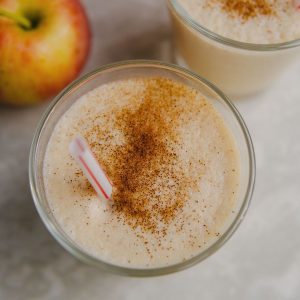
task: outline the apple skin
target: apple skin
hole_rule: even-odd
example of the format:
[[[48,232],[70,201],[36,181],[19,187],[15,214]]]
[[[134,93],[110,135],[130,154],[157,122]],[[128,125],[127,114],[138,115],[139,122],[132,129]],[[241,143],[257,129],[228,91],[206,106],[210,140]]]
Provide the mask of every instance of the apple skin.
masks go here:
[[[81,70],[87,58],[90,47],[90,30],[88,20],[83,8],[78,0],[0,0],[0,7],[20,14],[24,16],[34,16],[40,19],[36,27],[28,30],[24,29],[14,21],[4,17],[0,17],[0,103],[23,106],[40,102],[48,99],[57,93],[73,80],[74,80]]]

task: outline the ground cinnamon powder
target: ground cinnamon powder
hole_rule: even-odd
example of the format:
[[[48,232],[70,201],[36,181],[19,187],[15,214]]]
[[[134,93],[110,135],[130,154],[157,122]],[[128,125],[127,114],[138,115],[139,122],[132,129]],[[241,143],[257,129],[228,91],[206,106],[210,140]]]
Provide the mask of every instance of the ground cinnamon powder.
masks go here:
[[[123,134],[124,142],[119,146],[115,147],[103,161],[102,157],[105,150],[103,145],[94,142],[90,143],[94,153],[105,169],[113,183],[112,207],[114,215],[134,228],[139,227],[142,231],[147,231],[159,236],[164,236],[168,225],[183,207],[189,196],[191,189],[197,189],[199,184],[199,174],[193,177],[180,166],[178,155],[178,150],[181,146],[178,136],[178,129],[183,123],[185,119],[189,119],[201,109],[201,105],[195,101],[196,93],[191,89],[167,79],[158,78],[151,80],[145,80],[145,90],[136,99],[132,98],[130,107],[125,107],[116,113],[114,126]],[[94,126],[86,136],[87,140],[95,140],[95,135],[101,139],[110,134],[105,132],[98,126]],[[185,98],[191,98],[191,103],[180,104],[176,99]],[[140,104],[135,107],[135,102]],[[195,163],[202,165],[198,161]]]
[[[274,11],[270,2],[265,0],[220,0],[223,10],[231,14],[237,15],[244,19],[245,20],[256,17],[260,15],[265,15],[265,16],[274,14]]]

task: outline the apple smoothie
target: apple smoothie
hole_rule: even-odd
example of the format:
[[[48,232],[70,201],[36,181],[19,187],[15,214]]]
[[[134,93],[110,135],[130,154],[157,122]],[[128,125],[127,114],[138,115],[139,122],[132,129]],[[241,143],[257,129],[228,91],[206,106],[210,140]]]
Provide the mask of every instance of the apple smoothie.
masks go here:
[[[156,268],[177,264],[196,256],[221,237],[227,224],[236,216],[236,204],[240,186],[240,155],[234,137],[222,116],[200,91],[178,81],[159,76],[118,80],[103,84],[81,96],[59,119],[47,144],[43,167],[43,173],[46,197],[52,214],[67,236],[72,240],[86,253],[110,264],[130,268]],[[110,200],[100,199],[95,192],[70,154],[68,148],[70,142],[78,134],[82,135],[88,142],[94,154],[113,184],[113,192]]]
[[[187,66],[198,73],[216,84],[231,96],[240,97],[260,91],[269,85],[284,69],[289,64],[295,61],[300,55],[299,47],[300,41],[300,9],[297,1],[288,0],[236,0],[232,1],[222,0],[169,0],[169,8],[174,32],[175,58],[179,64]]]

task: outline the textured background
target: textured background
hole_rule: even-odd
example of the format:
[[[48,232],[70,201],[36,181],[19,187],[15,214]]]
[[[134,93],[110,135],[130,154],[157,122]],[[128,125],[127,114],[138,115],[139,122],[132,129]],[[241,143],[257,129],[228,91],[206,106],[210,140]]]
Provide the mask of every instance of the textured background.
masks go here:
[[[105,273],[77,261],[57,244],[46,230],[36,212],[30,194],[27,175],[28,153],[34,129],[46,105],[18,110],[0,107],[0,299],[74,299],[199,299],[299,299],[300,291],[300,113],[300,61],[292,66],[272,88],[261,95],[236,103],[249,127],[252,135],[257,157],[257,184],[251,207],[245,220],[237,232],[223,248],[204,262],[183,272],[158,278],[140,279],[120,277]],[[164,1],[160,0],[84,0],[85,4],[92,22],[94,38],[93,50],[85,72],[103,64],[118,60],[133,58],[157,58],[162,57],[158,47],[164,39],[168,38],[170,29]]]

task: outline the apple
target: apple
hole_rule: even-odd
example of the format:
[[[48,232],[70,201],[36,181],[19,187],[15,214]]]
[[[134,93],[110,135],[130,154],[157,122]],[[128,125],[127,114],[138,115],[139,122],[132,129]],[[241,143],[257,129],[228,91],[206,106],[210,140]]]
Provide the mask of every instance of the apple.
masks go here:
[[[90,30],[87,17],[83,8],[78,0],[0,0],[0,102],[12,105],[29,105],[45,100],[56,94],[76,77],[81,70],[87,58],[90,46]]]

